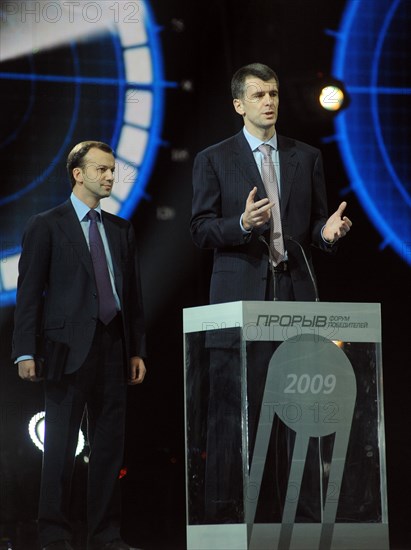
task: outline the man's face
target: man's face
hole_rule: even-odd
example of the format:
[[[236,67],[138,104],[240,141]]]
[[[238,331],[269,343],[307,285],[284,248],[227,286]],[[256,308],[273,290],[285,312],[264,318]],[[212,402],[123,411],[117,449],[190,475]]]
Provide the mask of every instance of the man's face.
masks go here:
[[[243,98],[239,99],[234,99],[234,105],[236,112],[243,116],[245,126],[250,133],[259,137],[262,132],[266,132],[272,128],[274,132],[278,114],[279,98],[278,86],[275,79],[264,81],[252,76],[246,78]]]
[[[77,187],[83,199],[88,198],[93,199],[98,201],[102,198],[110,196],[114,180],[115,159],[113,155],[96,148],[91,148],[83,159],[83,167],[74,168],[73,173],[77,183]]]

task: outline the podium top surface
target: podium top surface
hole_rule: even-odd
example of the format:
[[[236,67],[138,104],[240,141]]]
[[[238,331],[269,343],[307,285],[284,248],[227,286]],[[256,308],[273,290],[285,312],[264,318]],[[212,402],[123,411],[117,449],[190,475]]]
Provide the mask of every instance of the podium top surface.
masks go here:
[[[239,301],[183,309],[183,329],[185,334],[213,330],[222,330],[235,327],[242,328],[244,340],[252,340],[258,338],[262,340],[284,340],[302,333],[318,334],[333,340],[365,342],[381,342],[381,307],[379,303],[314,302],[294,302],[279,301],[275,302],[259,301]]]

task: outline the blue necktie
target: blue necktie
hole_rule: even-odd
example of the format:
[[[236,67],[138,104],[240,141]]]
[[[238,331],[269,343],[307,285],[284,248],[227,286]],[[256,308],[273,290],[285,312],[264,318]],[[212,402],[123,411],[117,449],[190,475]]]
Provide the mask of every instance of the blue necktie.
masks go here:
[[[99,318],[106,326],[116,316],[117,312],[116,302],[114,296],[109,274],[107,260],[102,239],[98,228],[97,221],[99,218],[99,213],[94,210],[89,210],[88,217],[90,221],[89,232],[89,238],[90,252],[92,259],[97,287],[99,303]]]

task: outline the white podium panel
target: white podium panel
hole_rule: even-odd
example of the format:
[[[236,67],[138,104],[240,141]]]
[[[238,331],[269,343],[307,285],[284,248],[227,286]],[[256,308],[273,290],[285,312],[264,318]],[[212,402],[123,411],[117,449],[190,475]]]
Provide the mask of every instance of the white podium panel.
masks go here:
[[[187,513],[187,548],[194,550],[232,550],[389,549],[388,538],[382,384],[380,305],[374,304],[295,302],[233,302],[184,310]]]

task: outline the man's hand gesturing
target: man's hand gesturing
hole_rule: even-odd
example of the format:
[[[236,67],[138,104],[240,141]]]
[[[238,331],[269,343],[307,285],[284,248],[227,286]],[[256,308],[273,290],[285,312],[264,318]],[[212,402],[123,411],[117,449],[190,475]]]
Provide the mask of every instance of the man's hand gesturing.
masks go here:
[[[351,220],[347,217],[343,215],[345,209],[347,204],[344,200],[339,206],[337,210],[328,219],[324,227],[323,232],[323,237],[329,242],[335,243],[338,240],[343,237],[349,232],[352,225]]]
[[[245,230],[249,231],[255,227],[260,227],[269,221],[271,217],[271,209],[273,205],[267,197],[256,202],[254,202],[255,196],[257,192],[257,187],[254,187],[250,192],[247,199],[245,210],[242,216],[242,223]]]

